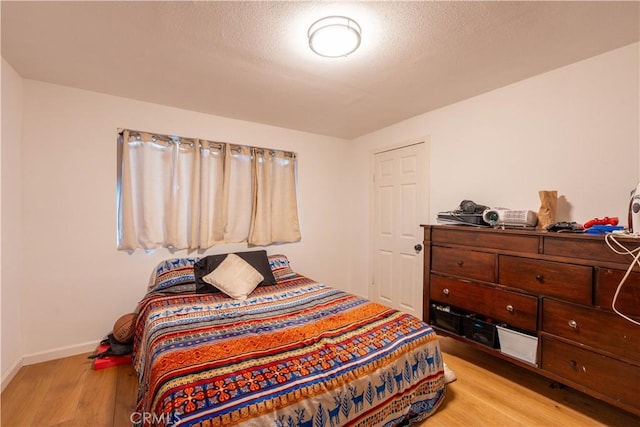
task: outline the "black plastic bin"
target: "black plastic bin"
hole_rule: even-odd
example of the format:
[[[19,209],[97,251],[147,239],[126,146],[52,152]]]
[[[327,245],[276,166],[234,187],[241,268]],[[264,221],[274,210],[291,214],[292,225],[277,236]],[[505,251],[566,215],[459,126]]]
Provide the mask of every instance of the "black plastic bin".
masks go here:
[[[461,335],[463,334],[463,324],[464,314],[459,313],[450,307],[436,304],[431,304],[431,323],[439,328]]]
[[[500,348],[498,338],[496,325],[480,319],[477,315],[471,314],[464,317],[463,326],[464,336],[472,340],[492,348]]]

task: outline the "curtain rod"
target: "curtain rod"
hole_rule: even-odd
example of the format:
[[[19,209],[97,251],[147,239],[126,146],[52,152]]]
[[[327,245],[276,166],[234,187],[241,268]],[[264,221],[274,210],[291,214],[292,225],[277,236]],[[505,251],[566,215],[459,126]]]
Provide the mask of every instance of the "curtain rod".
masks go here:
[[[285,156],[293,158],[297,158],[297,153],[285,150],[251,146],[247,145],[221,141],[214,141],[198,138],[184,137],[176,135],[170,135],[157,133],[153,132],[133,130],[132,129],[118,128],[118,134],[122,136],[125,131],[127,131],[131,134],[137,134],[138,139],[140,138],[140,134],[146,133],[159,140],[172,143],[184,141],[185,142],[189,142],[192,147],[195,142],[204,141],[210,144],[209,146],[211,149],[211,144],[217,144],[220,149],[226,145],[233,147],[245,147],[251,150],[255,150],[261,153],[268,151],[274,153],[278,151],[284,153]]]

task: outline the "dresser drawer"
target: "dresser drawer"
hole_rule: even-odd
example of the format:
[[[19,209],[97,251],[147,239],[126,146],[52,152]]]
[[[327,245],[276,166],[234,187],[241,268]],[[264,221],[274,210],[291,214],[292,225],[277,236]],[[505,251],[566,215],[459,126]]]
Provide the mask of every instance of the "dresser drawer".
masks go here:
[[[567,235],[555,235],[551,234],[544,237],[544,247],[543,254],[549,255],[599,261],[613,262],[626,264],[632,260],[629,256],[615,253],[608,246],[603,238],[592,238],[586,235],[571,236]],[[640,247],[640,242],[636,239],[629,239],[619,238],[622,243],[631,250]]]
[[[553,300],[546,298],[543,301],[543,309],[542,328],[545,332],[584,344],[640,362],[640,327],[635,327],[621,317],[612,313]]]
[[[625,271],[609,269],[597,268],[596,273],[595,300],[595,305],[604,309],[612,311],[612,301],[617,288],[625,273]],[[640,273],[632,272],[626,280],[621,289],[616,302],[616,308],[626,315],[640,319]]]
[[[633,365],[584,349],[559,341],[545,335],[542,336],[541,365],[542,369],[579,384],[624,405],[640,409],[640,367]]]
[[[444,227],[442,228],[433,228],[431,238],[434,243],[443,242],[447,244],[453,244],[495,249],[530,253],[537,254],[540,240],[536,234],[520,234],[490,229],[477,229],[479,228],[468,229],[457,227],[450,228]]]
[[[488,286],[468,282],[438,275],[432,274],[430,278],[430,299],[452,306],[490,317],[497,321],[506,323],[514,327],[536,332],[537,322],[537,297],[507,291]]]
[[[497,254],[444,247],[436,246],[432,246],[431,270],[438,272],[473,279],[490,282],[495,282],[495,275]]]
[[[593,271],[592,267],[586,266],[501,255],[499,259],[499,283],[505,285],[514,287],[540,295],[552,296],[587,305],[592,305],[592,279]]]

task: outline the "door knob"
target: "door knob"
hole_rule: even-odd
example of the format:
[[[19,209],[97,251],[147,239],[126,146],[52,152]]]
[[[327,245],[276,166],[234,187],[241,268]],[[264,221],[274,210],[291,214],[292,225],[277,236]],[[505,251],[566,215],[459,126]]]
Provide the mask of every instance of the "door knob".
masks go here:
[[[421,252],[423,248],[421,244],[416,244],[414,247],[414,248],[416,252],[416,253],[420,253]]]

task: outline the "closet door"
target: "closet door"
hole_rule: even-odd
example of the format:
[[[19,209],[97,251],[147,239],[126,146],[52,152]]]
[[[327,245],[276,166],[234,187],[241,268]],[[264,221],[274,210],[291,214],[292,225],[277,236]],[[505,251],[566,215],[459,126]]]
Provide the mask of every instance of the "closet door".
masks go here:
[[[420,143],[378,153],[374,155],[374,169],[373,246],[371,299],[391,307],[422,317],[422,302],[423,234],[420,225],[427,222],[427,205],[428,197],[427,172],[428,164],[426,143]]]

